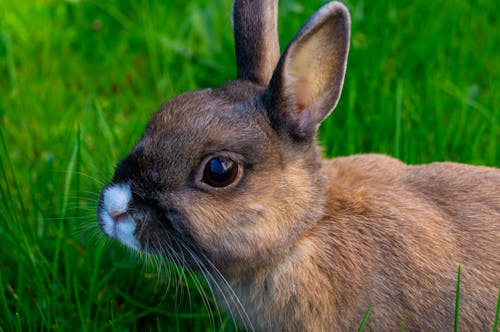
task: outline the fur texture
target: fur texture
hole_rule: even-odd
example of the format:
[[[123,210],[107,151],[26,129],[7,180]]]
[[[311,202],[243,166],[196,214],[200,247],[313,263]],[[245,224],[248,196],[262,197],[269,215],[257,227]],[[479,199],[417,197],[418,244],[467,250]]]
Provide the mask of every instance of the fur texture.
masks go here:
[[[406,319],[407,331],[449,330],[453,326],[457,267],[462,266],[460,325],[466,331],[491,330],[500,278],[500,173],[498,169],[449,163],[409,166],[395,159],[381,155],[363,155],[323,160],[315,138],[317,128],[337,104],[344,79],[349,43],[350,20],[347,9],[339,3],[327,3],[304,25],[277,61],[276,1],[242,1],[235,2],[235,32],[239,79],[218,88],[185,93],[166,103],[151,119],[141,139],[117,167],[112,181],[102,190],[98,214],[99,223],[106,234],[140,250],[165,256],[175,262],[202,270],[219,303],[245,328],[263,331],[297,331],[352,330],[358,327],[366,310],[373,304],[373,310],[365,328],[370,331],[398,331]],[[207,172],[205,160],[222,156],[230,159],[242,176],[229,186],[211,187],[203,182]]]

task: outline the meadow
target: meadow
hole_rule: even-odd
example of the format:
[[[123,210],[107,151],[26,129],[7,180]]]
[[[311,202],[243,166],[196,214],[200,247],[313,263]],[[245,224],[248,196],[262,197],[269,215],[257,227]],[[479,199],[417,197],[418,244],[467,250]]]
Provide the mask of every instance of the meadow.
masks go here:
[[[201,278],[166,262],[148,261],[101,235],[96,224],[95,211],[99,190],[112,174],[115,165],[140,136],[148,119],[163,102],[184,91],[222,84],[236,75],[230,14],[231,0],[108,1],[86,0],[0,0],[0,331],[67,330],[90,331],[182,331],[235,330],[228,317],[218,311]],[[500,75],[498,6],[495,0],[465,1],[387,0],[373,1],[351,0],[346,2],[352,14],[351,48],[343,95],[337,108],[320,129],[320,140],[328,157],[367,152],[386,153],[413,164],[443,160],[494,166],[500,166]],[[282,0],[280,6],[280,40],[283,48],[304,22],[325,1],[311,0]]]

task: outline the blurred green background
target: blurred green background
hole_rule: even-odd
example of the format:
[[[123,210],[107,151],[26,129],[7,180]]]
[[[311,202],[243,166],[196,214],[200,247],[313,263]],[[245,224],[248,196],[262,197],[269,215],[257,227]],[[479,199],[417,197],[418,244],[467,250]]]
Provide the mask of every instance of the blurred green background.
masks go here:
[[[113,242],[104,240],[96,226],[95,207],[100,188],[109,178],[116,163],[140,136],[147,120],[163,101],[187,90],[221,85],[236,74],[230,19],[231,4],[230,0],[200,1],[174,1],[0,0],[0,330],[89,330],[193,330],[234,330],[227,316],[218,312],[200,278],[163,262],[148,262]],[[495,0],[411,1],[373,1],[353,0],[346,2],[352,14],[352,40],[347,74],[342,99],[333,114],[321,127],[320,136],[326,156],[334,156],[365,152],[379,152],[392,155],[412,164],[443,160],[498,166],[500,134],[499,94],[500,76],[498,6]],[[326,1],[282,0],[280,4],[280,38],[283,47],[311,14]]]

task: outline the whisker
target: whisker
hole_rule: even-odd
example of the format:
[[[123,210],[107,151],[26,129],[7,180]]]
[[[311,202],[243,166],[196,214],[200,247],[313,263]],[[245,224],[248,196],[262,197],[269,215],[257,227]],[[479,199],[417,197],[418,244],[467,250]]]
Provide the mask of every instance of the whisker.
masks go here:
[[[88,194],[94,196],[99,197],[100,195],[100,193],[98,192],[86,190],[81,190],[80,193]]]
[[[237,313],[245,327],[249,327],[251,331],[255,331],[247,313],[238,297],[230,285],[220,272],[207,257],[203,254],[204,259],[200,260],[192,251],[187,245],[181,242],[181,244],[191,255],[195,255],[194,258],[199,261],[205,261],[210,264],[213,269],[217,272],[218,276],[223,282],[225,287],[229,290],[231,297],[235,303]],[[216,286],[223,298],[225,303],[227,304],[227,308],[231,317],[232,317],[233,321],[237,321],[234,315],[232,306],[220,284],[218,282],[214,275],[213,276],[203,264],[208,276],[209,276],[215,286]],[[211,287],[211,282],[207,279],[208,284],[211,289],[212,293],[214,293]]]
[[[106,185],[104,184],[106,183],[92,176],[81,171],[70,171],[74,174],[80,175],[92,180],[96,183],[102,186]],[[61,171],[55,171],[55,173],[61,173],[66,174],[69,172],[65,170]]]
[[[210,324],[215,328],[215,320],[213,312],[211,309],[209,296],[208,298],[203,287],[201,283],[200,283],[192,270],[188,268],[187,271],[190,275],[194,282],[195,286],[201,294],[204,304],[209,315]],[[191,252],[189,250],[188,252],[193,259],[196,264],[199,268],[202,275],[204,279],[208,282],[207,276],[205,274],[205,269],[202,262]],[[181,245],[178,240],[174,238],[174,240],[177,246]],[[218,309],[218,317],[220,322],[223,323]],[[210,284],[209,287],[210,289]]]
[[[175,271],[180,278],[186,280],[186,284],[188,284],[186,275],[185,274],[185,269],[180,267],[185,267],[186,263],[184,257],[182,257],[174,250],[165,246],[159,246],[163,253],[167,255],[163,257],[169,257],[167,252],[163,252],[168,249],[174,260],[174,265]],[[189,287],[186,288],[188,295],[188,299],[190,306],[192,302]],[[182,299],[182,293],[180,297],[178,295],[179,285],[177,285],[176,290],[176,294],[175,299]],[[168,231],[163,223],[160,222],[159,224],[168,235]],[[163,243],[159,238],[158,243]]]
[[[158,248],[161,256],[158,259],[161,257],[167,257],[171,258],[174,264],[170,265],[170,269],[175,269],[170,271],[176,273],[178,279],[182,280],[182,279],[186,280],[187,285],[187,279],[183,269],[181,267],[184,263],[180,256],[173,250],[162,245]],[[188,301],[191,306],[191,296],[190,291],[188,287],[184,288],[180,282],[176,282],[175,285],[175,295],[174,297],[176,301],[176,310],[179,310],[182,304],[177,301],[184,299],[183,290],[186,289],[188,294]],[[163,265],[167,265],[164,262]]]
[[[222,274],[219,269],[215,266],[207,256],[202,253],[201,254],[203,258],[210,266],[216,273],[217,275],[222,281],[230,292],[232,298],[236,303],[237,308],[240,308],[239,313],[240,311],[244,313],[244,317],[242,317],[240,313],[240,316],[245,327],[245,328],[249,328],[251,331],[255,331],[255,330],[249,316],[239,298],[227,280]]]
[[[82,204],[80,203],[82,202],[92,202],[97,203],[99,200],[95,198],[88,197],[82,196],[68,196],[69,199],[74,200],[74,202]],[[70,203],[69,201],[68,204]]]
[[[96,215],[94,214],[90,215],[88,215],[72,217],[73,216],[63,217],[43,217],[41,218],[45,221],[56,221],[73,220],[78,219],[76,220],[85,219],[96,218]]]

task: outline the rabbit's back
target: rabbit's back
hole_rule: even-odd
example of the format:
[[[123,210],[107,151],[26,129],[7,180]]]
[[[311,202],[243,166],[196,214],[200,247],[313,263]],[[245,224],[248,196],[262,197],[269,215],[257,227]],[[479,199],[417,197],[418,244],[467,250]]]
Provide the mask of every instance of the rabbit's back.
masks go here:
[[[329,234],[323,241],[329,248],[324,256],[324,260],[334,260],[336,269],[329,272],[330,278],[344,284],[342,297],[351,299],[345,303],[347,308],[366,308],[374,304],[374,311],[370,320],[375,328],[388,328],[388,324],[399,324],[408,315],[408,330],[441,327],[448,330],[453,324],[455,292],[458,265],[462,265],[460,326],[477,329],[490,327],[493,317],[500,276],[500,170],[486,167],[477,167],[453,163],[434,163],[425,165],[411,166],[384,155],[368,154],[333,159],[323,163],[323,169],[329,181],[328,190],[327,216],[317,233]],[[353,325],[361,320],[364,313],[361,309],[351,313]],[[419,321],[432,322],[432,326],[420,325]],[[343,317],[349,316],[349,312],[343,312]]]

